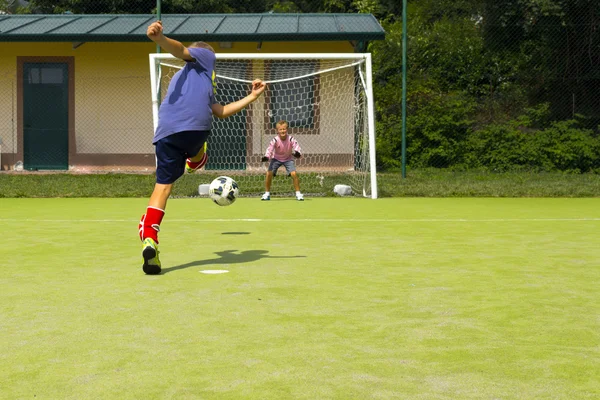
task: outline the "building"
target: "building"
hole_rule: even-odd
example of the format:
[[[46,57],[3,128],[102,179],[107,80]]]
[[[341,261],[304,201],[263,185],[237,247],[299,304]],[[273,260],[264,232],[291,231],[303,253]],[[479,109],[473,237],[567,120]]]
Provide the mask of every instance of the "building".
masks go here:
[[[1,168],[5,170],[23,167],[32,170],[65,170],[82,171],[121,170],[152,170],[154,165],[154,150],[151,144],[153,126],[148,55],[157,51],[156,45],[146,37],[146,28],[156,17],[152,15],[70,15],[0,15],[0,120]],[[384,39],[384,30],[371,14],[227,14],[223,15],[163,15],[162,20],[166,35],[188,44],[200,39],[211,44],[218,53],[347,53],[364,52],[368,41]]]

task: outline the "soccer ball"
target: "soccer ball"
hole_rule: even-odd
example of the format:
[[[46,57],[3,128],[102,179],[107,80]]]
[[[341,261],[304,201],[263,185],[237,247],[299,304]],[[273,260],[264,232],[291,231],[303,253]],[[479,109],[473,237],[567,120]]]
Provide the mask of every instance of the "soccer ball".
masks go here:
[[[238,184],[230,177],[224,176],[220,176],[212,181],[209,187],[209,196],[217,205],[222,206],[227,206],[233,204],[238,196],[239,190]]]

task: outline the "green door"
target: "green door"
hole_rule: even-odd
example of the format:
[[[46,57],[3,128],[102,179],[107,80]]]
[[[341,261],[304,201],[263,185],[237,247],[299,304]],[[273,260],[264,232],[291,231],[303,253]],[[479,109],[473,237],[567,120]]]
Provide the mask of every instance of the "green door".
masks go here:
[[[213,122],[211,134],[208,140],[208,152],[209,158],[204,170],[246,170],[246,156],[247,124],[246,119],[247,111],[244,109],[239,112],[225,119],[213,118]],[[242,83],[221,78],[217,78],[217,93],[215,97],[217,102],[224,105],[239,100],[249,94],[248,83]],[[249,64],[245,61],[225,61],[229,66],[239,72],[241,76],[245,76]],[[219,71],[219,66],[217,66],[217,74]]]
[[[23,63],[23,84],[24,168],[31,170],[68,170],[68,96],[69,92],[68,81],[68,63]]]

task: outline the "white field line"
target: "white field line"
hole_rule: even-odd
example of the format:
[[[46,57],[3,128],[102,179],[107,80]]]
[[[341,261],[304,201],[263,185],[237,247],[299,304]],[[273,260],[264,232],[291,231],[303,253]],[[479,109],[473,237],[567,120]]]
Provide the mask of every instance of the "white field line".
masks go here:
[[[367,222],[386,223],[384,222],[399,223],[428,222],[575,222],[600,221],[600,218],[491,218],[481,219],[475,218],[471,219],[467,218],[392,218],[379,219],[359,218],[300,218],[296,219],[292,218],[281,219],[275,218],[264,219],[242,218],[208,218],[206,219],[169,219],[169,222],[185,222],[189,223],[198,222],[283,222],[291,223],[298,222],[305,222],[309,223],[314,222],[320,223],[327,222]],[[0,218],[0,222],[26,222],[43,223],[47,222],[70,223],[86,223],[90,222],[103,223],[136,223],[140,221],[129,219],[62,219]]]

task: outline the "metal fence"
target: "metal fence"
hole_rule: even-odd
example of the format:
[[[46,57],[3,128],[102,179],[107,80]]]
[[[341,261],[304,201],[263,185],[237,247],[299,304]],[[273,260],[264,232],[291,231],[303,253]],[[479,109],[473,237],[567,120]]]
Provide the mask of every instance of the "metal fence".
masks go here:
[[[372,42],[367,50],[372,52],[376,109],[377,158],[379,170],[438,168],[461,170],[480,169],[499,172],[512,170],[600,172],[600,3],[593,1],[461,1],[408,1],[408,65],[406,142],[402,143],[401,86],[402,49],[400,11],[402,2],[382,0],[358,2],[306,1],[162,1],[159,6],[151,2],[125,1],[39,1],[0,0],[0,9],[14,13],[128,14],[151,13],[311,13],[373,13],[386,29],[386,40]],[[32,151],[47,158],[63,160],[67,150],[68,169],[101,171],[110,170],[152,171],[151,114],[147,64],[129,70],[124,78],[122,71],[128,60],[153,51],[151,42],[137,44],[128,50],[116,52],[101,47],[129,45],[65,43],[40,46],[33,42],[3,44],[3,53],[21,57],[19,62],[0,67],[0,116],[1,164],[4,169],[19,168],[24,152]],[[77,52],[77,80],[72,95],[77,124],[69,134],[67,148],[53,149],[58,143],[42,130],[32,149],[19,142],[19,120],[29,113],[47,121],[56,115],[52,108],[42,113],[34,104],[25,110],[17,98],[28,91],[31,96],[56,96],[52,93],[40,93],[18,81],[18,74],[28,73],[31,79],[60,81],[61,71],[45,71],[45,65],[35,65],[35,57]],[[406,158],[402,157],[402,146],[406,148]],[[60,107],[60,99],[56,98],[55,106]]]
[[[80,172],[152,172],[154,168],[154,149],[151,142],[153,130],[148,54],[157,51],[156,45],[145,36],[146,25],[159,18],[159,8],[166,30],[184,26],[192,15],[203,13],[262,13],[243,19],[204,18],[205,31],[197,29],[183,34],[188,39],[222,28],[235,35],[241,23],[252,26],[261,15],[270,17],[287,13],[355,13],[357,9],[329,5],[325,2],[274,2],[270,1],[178,2],[164,1],[160,4],[124,1],[15,1],[4,3],[4,13],[16,14],[20,19],[0,15],[0,40],[3,44],[3,53],[0,57],[0,110],[1,170],[48,170]],[[268,52],[273,45],[259,41],[248,43],[225,41],[214,44],[218,51],[248,52]],[[302,52],[307,43],[319,38],[308,38],[300,45],[280,44],[276,52]],[[75,32],[93,32],[95,38],[89,41],[68,39]],[[273,41],[292,38],[283,22]],[[326,45],[327,39],[315,47],[317,52],[340,51],[339,47]],[[337,34],[346,35],[342,23],[334,30],[321,28],[323,35]],[[342,42],[347,53],[354,48]]]
[[[598,172],[600,168],[600,146],[598,137],[600,116],[600,3],[592,1],[547,1],[466,2],[444,2],[409,2],[408,25],[408,47],[406,165],[408,169],[447,168],[458,170],[481,169],[491,171],[525,170],[542,171]],[[378,151],[380,162],[386,167],[399,167],[401,156],[399,105],[400,24],[387,25],[387,41],[375,45],[375,85],[378,114]]]

